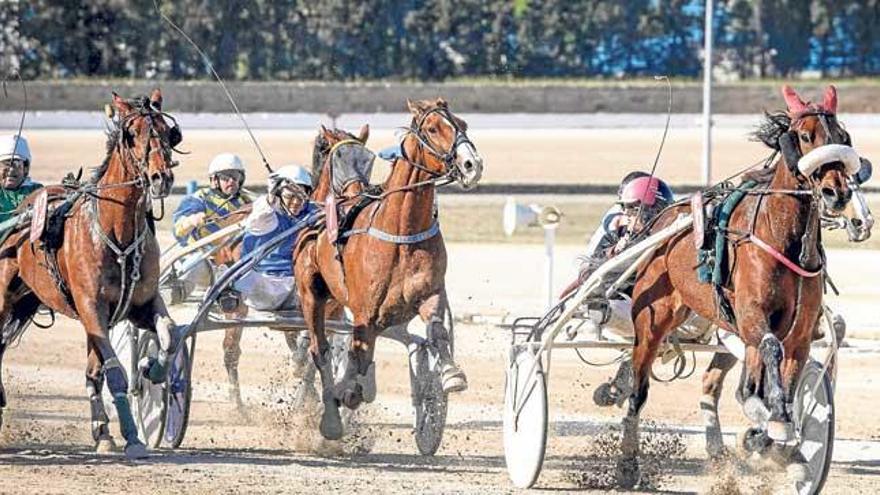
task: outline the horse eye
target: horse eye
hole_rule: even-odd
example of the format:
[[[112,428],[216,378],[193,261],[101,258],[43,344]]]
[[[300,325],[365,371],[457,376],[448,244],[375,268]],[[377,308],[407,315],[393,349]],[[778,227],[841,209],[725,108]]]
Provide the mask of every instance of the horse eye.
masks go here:
[[[435,127],[429,127],[428,131],[433,134],[435,134],[437,132],[437,128]]]
[[[811,138],[809,133],[808,132],[804,132],[800,134],[800,138],[803,142],[808,143],[812,142],[811,141]]]

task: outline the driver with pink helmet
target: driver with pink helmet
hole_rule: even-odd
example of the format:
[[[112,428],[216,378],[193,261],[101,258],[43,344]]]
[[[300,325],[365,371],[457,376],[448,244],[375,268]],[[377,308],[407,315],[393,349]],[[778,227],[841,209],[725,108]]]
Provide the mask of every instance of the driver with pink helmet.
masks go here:
[[[563,297],[578,287],[592,272],[613,255],[625,249],[630,238],[665,208],[674,202],[673,191],[663,180],[641,171],[634,171],[624,177],[618,189],[618,198],[614,205],[606,211],[597,229],[591,236],[585,253],[579,257],[578,278],[562,293]]]

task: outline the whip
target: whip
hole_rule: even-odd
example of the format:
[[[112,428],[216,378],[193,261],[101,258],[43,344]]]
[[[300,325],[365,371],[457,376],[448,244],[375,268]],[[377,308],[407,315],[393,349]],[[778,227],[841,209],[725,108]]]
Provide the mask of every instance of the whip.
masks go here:
[[[249,135],[268,172],[272,173],[273,171],[263,151],[228,89],[222,79],[216,71],[209,58],[191,38],[167,16],[161,11],[158,0],[153,0],[155,9],[159,16],[187,41],[198,53],[209,70],[221,87],[236,114],[241,121]]]
[[[21,138],[21,134],[23,130],[24,123],[28,105],[26,86],[19,71],[15,70],[14,74],[19,80],[24,96],[24,108],[23,108],[20,121],[16,135],[14,150],[18,148],[18,144]],[[2,88],[4,93],[4,97],[8,98],[7,86],[8,76],[2,81]]]

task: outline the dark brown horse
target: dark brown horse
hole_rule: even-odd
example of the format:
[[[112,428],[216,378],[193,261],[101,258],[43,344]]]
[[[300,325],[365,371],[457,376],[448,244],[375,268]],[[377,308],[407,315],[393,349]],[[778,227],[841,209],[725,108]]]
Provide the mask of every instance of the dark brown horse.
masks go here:
[[[74,190],[54,186],[32,194],[20,208],[20,213],[32,209],[40,194],[48,194],[50,205],[58,206],[63,200],[69,208],[61,240],[53,246],[49,239],[29,244],[27,228],[16,232],[3,243],[0,258],[0,320],[4,321],[3,336],[19,336],[40,304],[82,322],[87,335],[87,355],[86,384],[91,406],[93,436],[100,451],[113,446],[101,395],[105,376],[120,420],[121,432],[126,441],[125,455],[134,458],[146,456],[146,450],[138,435],[128,399],[128,380],[108,339],[108,328],[126,318],[136,326],[157,332],[163,350],[169,350],[172,324],[158,291],[159,249],[150,223],[151,199],[166,197],[172,186],[172,149],[180,139],[179,130],[169,125],[168,116],[161,111],[162,94],[156,89],[149,98],[125,100],[114,93],[111,108],[116,115],[115,127],[108,135],[107,156],[90,181]],[[165,368],[161,364],[149,371],[160,376]],[[0,387],[0,407],[5,406],[7,398]],[[0,348],[0,357],[10,340],[4,338]]]
[[[435,189],[438,182],[457,180],[467,189],[477,183],[482,173],[482,161],[466,134],[466,124],[450,112],[445,100],[408,102],[413,117],[409,131],[402,144],[403,157],[395,161],[380,199],[358,214],[339,260],[339,251],[324,231],[315,238],[303,237],[296,251],[296,280],[311,340],[310,350],[321,376],[324,408],[320,429],[323,436],[332,439],[340,438],[343,432],[338,408],[341,403],[355,409],[364,398],[359,378],[370,372],[376,339],[384,329],[407,323],[418,314],[426,323],[428,336],[438,348],[443,364],[444,390],[451,392],[466,389],[465,377],[452,360],[448,333],[443,326],[443,316],[447,308],[445,289],[446,252],[435,214]],[[324,306],[330,298],[351,309],[354,317],[354,331],[348,366],[340,382],[335,385],[329,346],[324,329]],[[324,201],[321,181],[329,181],[332,167],[324,167],[314,199]]]
[[[804,103],[790,87],[782,88],[788,110],[784,117],[788,128],[776,135],[782,156],[764,174],[761,186],[734,210],[726,236],[734,240],[728,244],[730,284],[722,290],[732,312],[733,320],[723,317],[711,285],[698,283],[694,267],[697,256],[691,229],[667,239],[638,271],[634,293],[632,314],[636,335],[633,353],[633,389],[624,426],[619,477],[624,486],[638,481],[638,416],[647,398],[651,367],[665,338],[693,312],[730,331],[737,333],[746,346],[746,363],[740,394],[744,399],[758,400],[769,412],[766,436],[779,445],[792,441],[794,434],[787,405],[791,403],[794,384],[809,354],[810,346],[822,307],[824,262],[820,242],[820,217],[823,211],[842,212],[851,198],[847,175],[854,173],[851,157],[830,144],[848,144],[848,136],[836,120],[837,95],[834,87],[828,87],[822,104]],[[650,230],[655,232],[670,224],[680,214],[689,213],[687,204],[664,211]],[[707,395],[717,396],[721,389],[715,390],[706,390]],[[795,453],[790,461],[803,464]],[[724,368],[730,363],[712,363]]]

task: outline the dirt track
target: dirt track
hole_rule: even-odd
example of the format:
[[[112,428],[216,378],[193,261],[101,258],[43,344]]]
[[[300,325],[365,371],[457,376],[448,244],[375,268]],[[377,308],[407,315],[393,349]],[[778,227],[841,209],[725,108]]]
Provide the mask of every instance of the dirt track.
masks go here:
[[[311,418],[292,414],[281,400],[293,385],[284,381],[286,366],[283,339],[270,331],[252,330],[244,336],[241,372],[249,418],[242,418],[226,400],[219,334],[205,334],[199,339],[195,370],[194,410],[188,436],[181,451],[159,451],[147,461],[129,464],[119,456],[101,457],[91,453],[83,375],[85,360],[83,332],[78,325],[65,320],[50,330],[31,329],[19,347],[8,351],[4,369],[10,401],[0,435],[0,493],[72,493],[100,486],[102,491],[131,490],[153,493],[290,493],[351,491],[379,493],[502,493],[511,491],[505,470],[500,423],[506,334],[485,323],[457,326],[459,358],[470,377],[470,390],[452,400],[445,443],[435,458],[418,457],[411,433],[411,417],[404,349],[391,341],[381,341],[378,355],[380,392],[376,403],[365,407],[356,418],[355,438],[335,445],[318,440]],[[539,488],[562,491],[607,487],[616,449],[612,428],[622,416],[622,410],[599,410],[590,401],[593,387],[613,371],[584,367],[571,352],[555,352],[551,392],[551,436]],[[644,417],[657,423],[650,447],[662,461],[650,463],[660,488],[677,492],[770,493],[778,481],[772,476],[742,478],[734,469],[710,470],[706,464],[699,429],[699,372],[692,379],[671,385],[655,384]],[[875,493],[880,491],[880,429],[868,411],[876,401],[880,363],[877,353],[846,351],[842,358],[837,407],[838,446],[827,493]],[[490,245],[451,245],[450,294],[458,313],[484,312],[496,286],[497,304],[525,310],[537,291],[526,275],[504,274],[499,258],[518,263]],[[721,423],[735,433],[745,424],[729,389],[723,400]],[[489,255],[497,262],[486,273],[500,279],[489,285],[472,275],[475,266],[485,263]],[[592,355],[598,361],[612,356]]]

